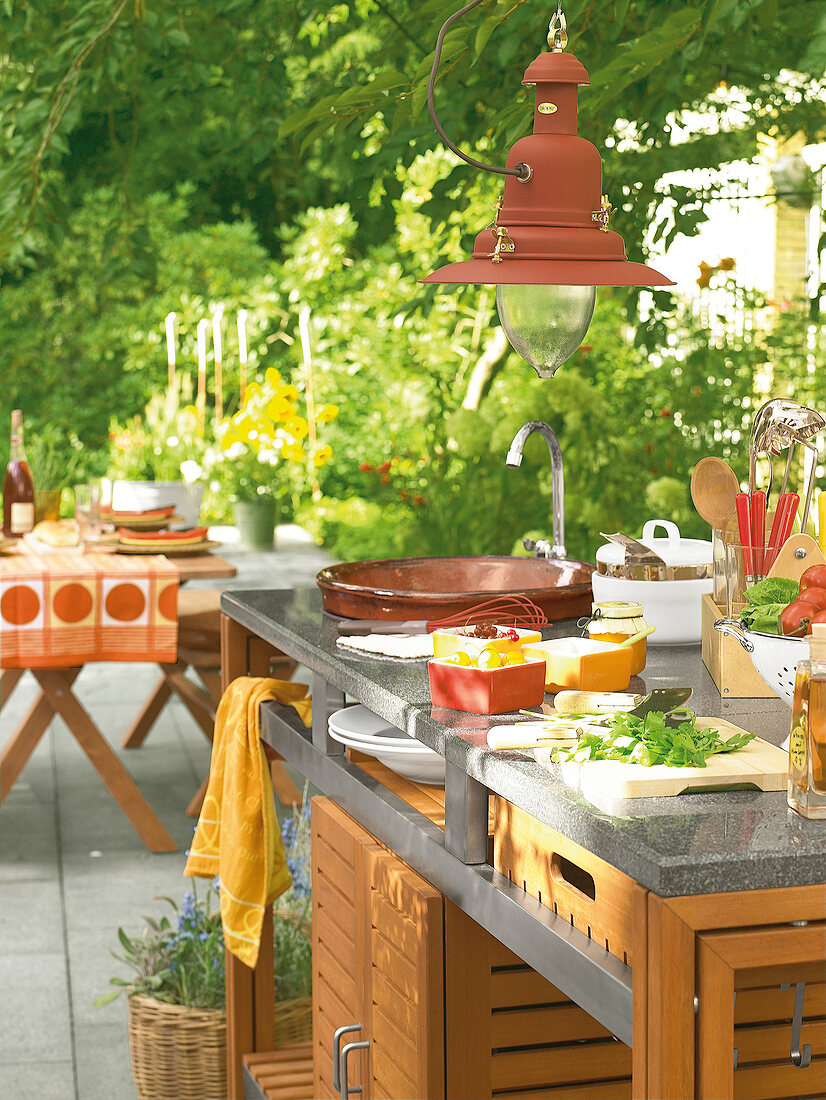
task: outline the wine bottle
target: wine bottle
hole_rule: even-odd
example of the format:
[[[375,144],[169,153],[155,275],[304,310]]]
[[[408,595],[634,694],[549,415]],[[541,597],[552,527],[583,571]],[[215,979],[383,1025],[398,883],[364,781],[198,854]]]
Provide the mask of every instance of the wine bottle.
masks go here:
[[[35,517],[33,478],[25,456],[23,441],[22,414],[21,410],[13,410],[12,417],[10,458],[6,471],[3,486],[3,534],[7,537],[20,537],[33,529]]]

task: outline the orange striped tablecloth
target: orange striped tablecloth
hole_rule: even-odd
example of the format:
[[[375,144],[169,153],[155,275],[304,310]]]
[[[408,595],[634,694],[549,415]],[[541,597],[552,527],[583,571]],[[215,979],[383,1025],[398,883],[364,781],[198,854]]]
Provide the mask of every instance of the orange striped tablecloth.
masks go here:
[[[128,557],[110,553],[39,552],[22,541],[12,553],[0,555],[0,668],[36,668],[75,667],[90,661],[138,661],[169,662],[177,660],[177,606],[178,570],[164,556]]]

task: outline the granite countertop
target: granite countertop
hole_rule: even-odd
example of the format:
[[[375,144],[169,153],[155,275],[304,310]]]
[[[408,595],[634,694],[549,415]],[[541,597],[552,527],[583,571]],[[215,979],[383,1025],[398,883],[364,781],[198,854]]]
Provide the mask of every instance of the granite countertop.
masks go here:
[[[660,895],[671,896],[822,883],[826,877],[826,821],[809,821],[787,809],[785,792],[734,791],[627,800],[609,813],[590,804],[526,752],[490,752],[485,743],[489,726],[514,721],[514,715],[480,716],[431,707],[426,661],[374,657],[338,647],[336,626],[323,612],[318,588],[224,592],[222,610],[246,627],[285,651],[394,725],[445,756],[477,780]],[[630,690],[641,691],[656,687],[689,685],[695,690],[689,705],[700,715],[723,717],[778,745],[789,735],[790,710],[780,699],[722,700],[701,661],[700,646],[649,646],[645,674],[632,680]],[[576,634],[574,623],[555,624],[543,633],[548,637]]]

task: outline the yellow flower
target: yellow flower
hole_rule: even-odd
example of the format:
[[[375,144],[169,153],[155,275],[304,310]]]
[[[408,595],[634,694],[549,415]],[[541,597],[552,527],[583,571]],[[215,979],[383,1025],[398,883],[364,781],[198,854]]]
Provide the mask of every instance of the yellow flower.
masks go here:
[[[313,457],[314,464],[317,468],[323,466],[332,456],[332,448],[328,445],[324,445],[317,449]]]
[[[278,392],[278,395],[291,401],[296,401],[298,398],[298,391],[296,387],[290,383],[281,387]]]
[[[286,422],[284,426],[287,432],[296,439],[304,439],[308,433],[308,422],[302,417],[298,416],[294,416]]]
[[[262,390],[259,384],[255,382],[248,382],[246,389],[242,408],[246,409],[253,403],[260,399],[262,394]]]
[[[266,407],[266,413],[274,422],[283,422],[290,419],[295,413],[295,408],[294,404],[282,397],[276,396],[269,401]]]
[[[221,443],[222,449],[228,449],[233,445],[237,443],[242,443],[245,441],[243,436],[237,431],[235,427],[230,427],[224,435]]]
[[[281,383],[281,374],[274,368],[271,367],[266,369],[265,378],[267,384],[274,389],[278,387]]]
[[[282,453],[285,458],[291,461],[303,461],[304,457],[304,448],[299,444],[294,443],[290,444],[285,444],[282,449]]]
[[[317,415],[318,422],[328,423],[335,419],[338,415],[339,409],[337,405],[332,404],[330,405],[322,405],[319,409]]]

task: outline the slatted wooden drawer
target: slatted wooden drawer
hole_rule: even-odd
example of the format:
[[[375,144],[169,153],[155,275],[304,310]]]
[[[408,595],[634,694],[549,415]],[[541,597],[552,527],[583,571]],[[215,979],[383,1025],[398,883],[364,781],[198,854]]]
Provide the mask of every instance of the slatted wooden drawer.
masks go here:
[[[451,1100],[517,1100],[546,1100],[570,1096],[590,1100],[609,1098],[616,1100],[631,1096],[631,1050],[449,901],[445,901],[445,955],[447,1095]]]
[[[623,962],[632,965],[632,926],[635,907],[644,906],[647,891],[626,875],[504,799],[496,796],[494,811],[494,864],[496,869]]]

